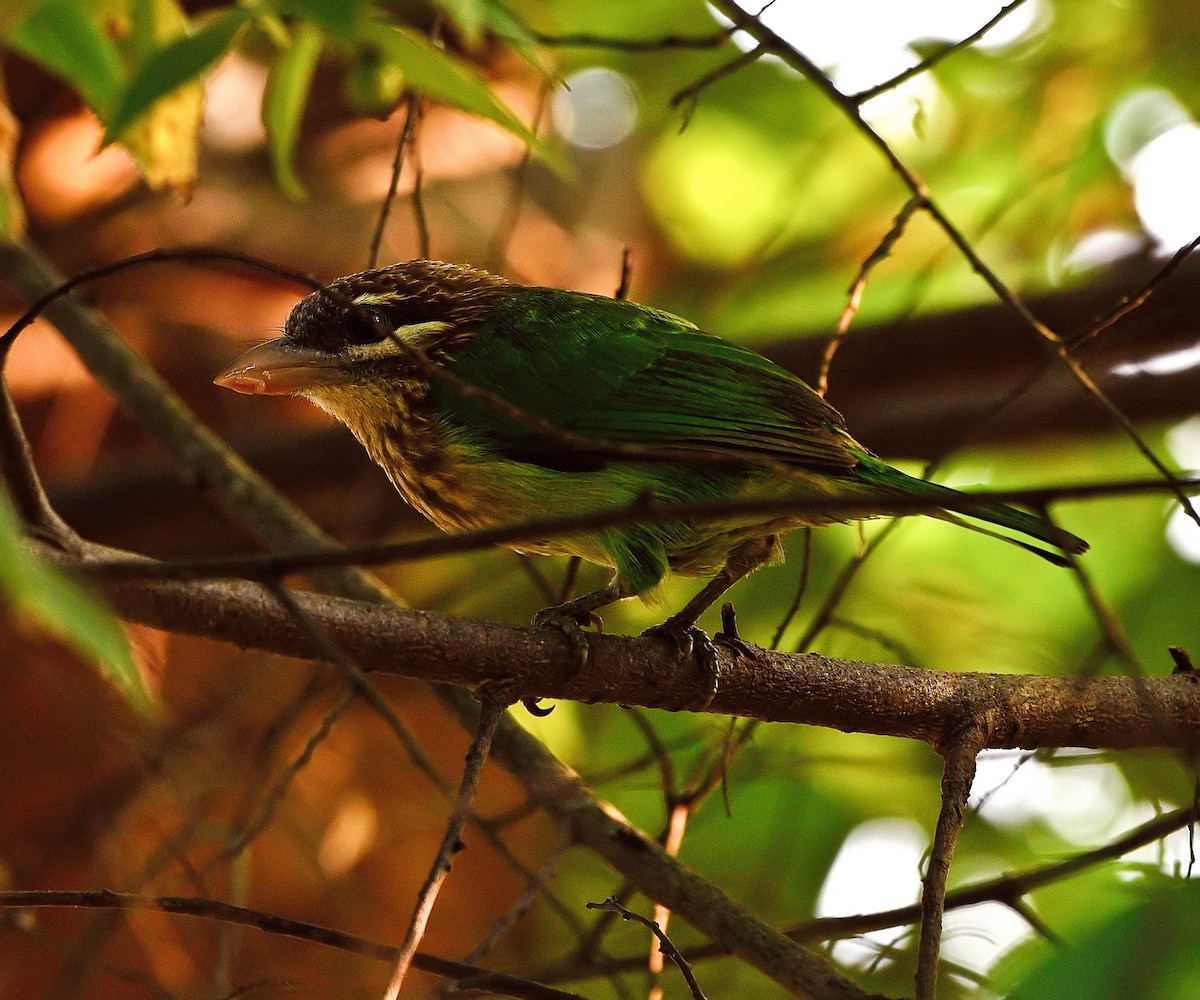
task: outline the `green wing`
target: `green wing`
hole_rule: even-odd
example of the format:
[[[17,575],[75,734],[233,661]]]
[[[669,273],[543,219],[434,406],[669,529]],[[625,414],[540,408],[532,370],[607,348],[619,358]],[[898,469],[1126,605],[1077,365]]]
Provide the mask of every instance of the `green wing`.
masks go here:
[[[527,412],[580,435],[599,440],[655,446],[683,446],[831,469],[849,469],[858,461],[853,440],[844,432],[841,416],[799,379],[752,351],[701,333],[692,324],[668,313],[612,299],[547,289],[521,288],[496,310],[449,366],[467,383],[488,389]],[[572,451],[474,400],[463,399],[441,385],[435,401],[442,412],[484,434],[498,450],[517,459],[569,470],[601,467],[601,458]]]

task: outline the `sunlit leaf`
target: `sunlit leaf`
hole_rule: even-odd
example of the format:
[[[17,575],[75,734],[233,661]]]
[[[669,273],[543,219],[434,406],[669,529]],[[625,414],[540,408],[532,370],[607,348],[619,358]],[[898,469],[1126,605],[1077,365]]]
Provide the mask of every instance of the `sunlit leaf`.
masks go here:
[[[204,73],[226,52],[237,32],[251,15],[246,10],[230,9],[194,33],[182,37],[157,51],[140,66],[107,124],[109,137],[117,140],[156,101]]]
[[[137,667],[123,630],[109,608],[91,592],[59,570],[38,560],[25,545],[18,517],[6,493],[0,491],[0,593],[12,618],[34,630],[58,638],[77,652],[120,690],[127,703],[140,712],[149,714],[154,708],[154,703]]]
[[[116,47],[103,31],[75,4],[67,0],[50,0],[34,10],[17,28],[12,37],[12,46],[74,86],[102,121],[109,121],[116,108],[125,83],[125,71]]]
[[[268,76],[262,111],[272,162],[279,185],[289,197],[299,200],[305,198],[305,191],[295,171],[294,156],[304,109],[307,101],[313,74],[321,52],[322,40],[320,31],[312,25],[300,24],[290,46],[277,57]]]
[[[531,144],[540,146],[539,140],[494,95],[483,80],[469,67],[439,49],[403,30],[379,21],[371,21],[363,30],[363,39],[377,47],[383,55],[397,64],[415,88],[449,104],[494,122]]]

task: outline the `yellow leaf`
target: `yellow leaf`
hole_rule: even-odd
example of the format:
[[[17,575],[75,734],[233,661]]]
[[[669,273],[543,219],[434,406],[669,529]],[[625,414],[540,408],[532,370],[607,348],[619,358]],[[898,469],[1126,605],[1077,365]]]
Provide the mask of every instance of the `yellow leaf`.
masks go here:
[[[202,81],[185,85],[161,98],[123,134],[121,141],[135,157],[148,185],[154,190],[169,189],[184,198],[189,196],[197,174],[198,164],[198,144],[204,93]]]

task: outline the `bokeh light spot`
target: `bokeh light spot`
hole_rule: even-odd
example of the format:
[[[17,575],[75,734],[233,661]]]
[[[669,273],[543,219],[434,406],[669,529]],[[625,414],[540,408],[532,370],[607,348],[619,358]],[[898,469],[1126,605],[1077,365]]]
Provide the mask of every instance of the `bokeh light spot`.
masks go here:
[[[582,149],[601,150],[617,145],[630,134],[637,122],[637,101],[632,87],[624,76],[610,69],[597,67],[581,70],[567,77],[562,88],[555,93],[551,106],[551,115],[554,126],[567,142]]]

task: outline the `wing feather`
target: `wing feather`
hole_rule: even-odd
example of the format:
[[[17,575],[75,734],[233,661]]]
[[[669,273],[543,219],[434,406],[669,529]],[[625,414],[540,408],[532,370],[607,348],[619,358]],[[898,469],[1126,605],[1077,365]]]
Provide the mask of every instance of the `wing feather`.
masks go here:
[[[754,352],[703,333],[688,322],[664,312],[606,298],[547,289],[524,288],[495,310],[451,364],[451,369],[468,383],[489,389],[525,411],[581,435],[607,441],[658,446],[682,446],[843,470],[857,464],[856,445],[845,431],[841,416],[798,378]],[[553,447],[547,440],[477,401],[455,397],[451,389],[439,386],[437,404],[513,455],[544,455]]]

